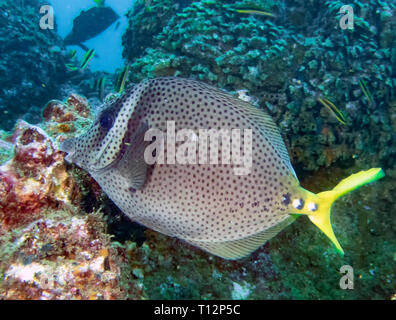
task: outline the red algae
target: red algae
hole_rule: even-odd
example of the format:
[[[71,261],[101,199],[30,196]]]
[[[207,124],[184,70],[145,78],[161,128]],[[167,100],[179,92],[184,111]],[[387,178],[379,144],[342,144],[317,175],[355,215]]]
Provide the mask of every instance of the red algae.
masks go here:
[[[90,113],[90,110],[88,106],[88,101],[83,97],[79,95],[75,94],[71,94],[67,100],[67,105],[72,106],[74,110],[78,113],[78,115],[85,118],[89,117]]]
[[[47,134],[57,139],[62,140],[63,136],[61,135],[67,135],[67,136],[81,133],[88,126],[89,126],[92,120],[92,115],[88,101],[82,96],[75,94],[71,94],[66,100],[65,102],[54,100],[49,101],[43,110],[42,114],[44,121],[41,125]]]
[[[52,121],[61,122],[74,121],[75,117],[72,112],[68,110],[68,106],[57,100],[50,100],[52,101],[48,102],[44,109],[42,114],[45,121]]]

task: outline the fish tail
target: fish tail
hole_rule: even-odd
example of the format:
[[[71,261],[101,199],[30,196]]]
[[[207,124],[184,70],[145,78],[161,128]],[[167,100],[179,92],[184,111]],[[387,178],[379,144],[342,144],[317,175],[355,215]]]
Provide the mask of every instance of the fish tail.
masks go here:
[[[380,179],[386,175],[381,168],[373,168],[366,171],[361,171],[342,180],[336,187],[329,191],[322,192],[316,195],[315,199],[311,199],[317,203],[317,211],[305,212],[309,218],[321,231],[325,233],[335,246],[338,252],[343,256],[344,252],[333,231],[330,218],[332,204],[340,197],[362,186]]]

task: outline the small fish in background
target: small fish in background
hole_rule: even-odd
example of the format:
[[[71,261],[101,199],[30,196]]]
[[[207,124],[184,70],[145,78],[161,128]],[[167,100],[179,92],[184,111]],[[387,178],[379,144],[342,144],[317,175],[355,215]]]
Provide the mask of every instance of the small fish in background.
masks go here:
[[[187,79],[168,77],[145,80],[128,90],[123,97],[107,105],[99,112],[90,129],[82,135],[62,142],[59,149],[67,153],[66,161],[72,162],[89,172],[115,204],[131,219],[164,234],[181,239],[210,253],[226,259],[236,259],[246,256],[261,246],[300,216],[305,215],[331,240],[339,254],[344,252],[333,231],[330,218],[332,205],[338,198],[364,185],[382,178],[384,174],[381,168],[374,168],[354,174],[341,181],[331,190],[315,194],[301,187],[280,134],[276,125],[267,113],[225,92],[201,82]],[[208,161],[185,164],[177,162],[168,152],[170,145],[155,134],[151,136],[159,144],[154,147],[144,137],[150,127],[164,133],[168,138],[183,129],[188,128],[198,133],[200,129],[212,129],[220,127],[224,129],[252,130],[252,141],[250,154],[252,162],[249,173],[240,175],[235,173],[235,169],[241,169],[247,164],[224,163],[212,164]],[[146,160],[146,153],[156,158],[163,152],[167,154],[167,162],[150,164]],[[168,134],[169,121],[174,122],[173,133]],[[217,149],[219,158],[223,150]]]
[[[347,121],[344,115],[343,114],[332,102],[325,98],[318,98],[317,101],[319,102],[328,109],[341,124],[346,125],[347,123]]]
[[[258,10],[239,9],[238,9],[234,10],[239,13],[251,14],[256,15],[267,16],[271,17],[275,17],[275,15],[269,12]]]
[[[366,81],[365,83],[364,79],[360,79],[359,81],[359,85],[363,93],[367,99],[370,104],[373,105],[374,103],[374,99],[373,101],[372,95],[370,91],[367,86]]]
[[[2,12],[3,17],[7,18],[8,16],[9,18],[9,10],[8,10],[5,8],[1,6],[0,5],[0,9]]]
[[[95,50],[91,49],[89,49],[86,53],[80,65],[80,69],[83,70],[87,67],[90,61],[91,61],[95,54]]]
[[[115,26],[115,31],[117,31],[120,25],[120,21],[118,21]]]
[[[68,70],[73,72],[79,70],[79,67],[74,65],[75,64],[65,64],[65,65]]]
[[[65,65],[68,70],[73,72],[79,70],[83,70],[87,67],[89,63],[95,55],[95,50],[91,49],[88,49],[88,50],[85,54],[79,66],[74,63],[69,63],[65,64]],[[72,52],[73,57],[77,56],[76,55],[76,53]]]
[[[94,1],[97,5],[99,7],[103,7],[105,3],[105,0],[94,0]]]
[[[97,5],[87,10],[81,12],[73,21],[73,26],[72,31],[68,34],[64,40],[65,45],[77,45],[81,47],[84,51],[88,51],[90,49],[82,43],[100,34],[112,25],[116,21],[119,19],[119,15],[110,7],[104,5],[104,1],[96,1],[94,0]]]
[[[106,77],[104,76],[95,81],[94,85],[94,89],[98,91],[98,97],[103,103],[104,97],[105,87],[106,81]]]
[[[123,70],[122,70],[118,76],[116,84],[115,89],[116,92],[121,94],[123,92],[128,74],[129,72],[129,65],[125,66]]]
[[[255,106],[257,106],[259,102],[259,99],[256,97],[250,96],[248,90],[244,89],[240,89],[242,90],[237,90],[236,93],[238,98]]]
[[[70,53],[70,59],[74,59],[75,58],[77,54],[77,50],[73,49]]]

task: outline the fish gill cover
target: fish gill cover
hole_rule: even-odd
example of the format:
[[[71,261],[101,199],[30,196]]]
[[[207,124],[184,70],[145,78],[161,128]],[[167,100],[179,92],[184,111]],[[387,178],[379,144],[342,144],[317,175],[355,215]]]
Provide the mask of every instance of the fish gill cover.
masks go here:
[[[66,65],[74,61],[72,51],[63,58],[63,45],[54,32],[34,31],[26,41],[27,31],[19,30],[30,23],[33,27],[36,16],[27,14],[13,1],[0,8],[8,21],[4,25],[1,45],[8,58],[2,60],[2,69],[12,75],[10,80],[3,77],[2,111],[8,116],[1,118],[7,130],[18,117],[34,118],[42,114],[42,121],[36,126],[20,121],[11,132],[2,131],[1,157],[5,162],[0,169],[1,195],[0,218],[0,297],[4,299],[124,299],[231,299],[391,299],[395,297],[395,194],[396,70],[395,1],[351,1],[355,16],[353,31],[339,28],[341,1],[203,1],[137,0],[129,12],[129,26],[124,35],[124,55],[128,71],[122,81],[126,91],[146,78],[173,76],[199,80],[222,89],[266,111],[278,126],[293,166],[303,187],[314,192],[346,187],[348,181],[337,182],[353,173],[373,167],[383,167],[386,178],[335,201],[332,218],[334,231],[346,254],[342,259],[324,235],[305,219],[299,219],[247,257],[234,261],[225,260],[130,222],[109,199],[98,184],[82,168],[64,163],[65,153],[59,151],[58,143],[87,132],[98,112],[79,92],[92,98],[95,80],[102,79],[103,74],[91,75],[88,64],[83,72],[67,70]],[[355,290],[340,290],[340,268],[345,265],[354,267]],[[115,85],[99,86],[113,93],[104,98],[105,106],[117,101],[120,75],[125,73],[119,70],[113,75],[106,75]],[[285,193],[282,201],[297,208],[307,205]],[[45,89],[35,75],[45,73],[54,89]],[[105,117],[97,119],[101,126],[111,128],[114,118]],[[26,12],[36,10],[42,2],[26,1]],[[28,86],[18,77],[22,75],[32,83]],[[51,73],[48,64],[61,71]],[[22,45],[27,49],[21,59]],[[38,39],[48,39],[44,46]],[[31,109],[32,116],[23,115]],[[38,61],[42,68],[34,69]],[[52,43],[57,44],[51,52]]]

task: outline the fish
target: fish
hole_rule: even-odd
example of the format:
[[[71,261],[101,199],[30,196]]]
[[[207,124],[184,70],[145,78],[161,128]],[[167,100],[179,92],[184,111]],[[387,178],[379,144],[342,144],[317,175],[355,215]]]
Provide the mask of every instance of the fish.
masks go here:
[[[105,78],[104,76],[96,80],[94,85],[94,89],[98,90],[98,95],[99,99],[103,102],[104,98],[104,93],[106,80],[106,76]]]
[[[116,86],[116,92],[121,93],[123,92],[125,85],[127,77],[129,70],[129,66],[125,66],[121,73],[118,76]]]
[[[65,64],[66,68],[70,71],[76,71],[80,68],[78,67],[73,64]]]
[[[83,50],[88,51],[89,49],[82,43],[88,40],[95,37],[100,34],[113,24],[113,23],[119,19],[119,15],[110,7],[106,6],[96,6],[86,10],[82,10],[80,14],[73,20],[73,26],[72,31],[68,34],[64,40],[65,45],[76,45],[80,46]]]
[[[95,50],[91,49],[89,49],[86,53],[80,65],[80,69],[83,70],[85,69],[94,56],[95,54]]]
[[[115,26],[114,30],[117,31],[120,25],[120,21],[118,21]]]
[[[71,51],[70,54],[70,59],[74,59],[75,58],[77,54],[77,49],[76,51],[75,49]]]
[[[324,106],[331,111],[331,112],[335,117],[341,124],[345,125],[347,124],[345,116],[343,114],[332,102],[325,98],[318,98],[318,102],[319,102]]]
[[[272,13],[264,11],[258,10],[250,10],[240,9],[236,9],[236,12],[241,13],[252,14],[257,15],[261,15],[265,16],[274,17],[274,15]]]
[[[334,233],[330,219],[332,203],[341,196],[364,185],[382,178],[385,174],[381,168],[374,168],[356,173],[339,182],[333,189],[315,194],[301,187],[276,124],[266,112],[217,88],[195,80],[173,77],[162,77],[142,81],[130,88],[117,100],[103,105],[89,129],[82,135],[63,141],[58,148],[65,153],[65,161],[73,163],[90,173],[110,199],[132,220],[163,234],[180,239],[209,253],[225,259],[235,260],[249,255],[301,216],[307,216],[331,241],[340,255],[344,252]],[[203,142],[202,150],[191,148],[191,155],[200,158],[198,162],[193,162],[193,156],[187,163],[179,159],[189,151],[185,143],[197,143],[197,137],[191,134],[200,130],[226,130],[236,130],[243,134],[245,162],[229,162],[211,142],[207,151]],[[184,142],[175,143],[175,133],[186,128],[190,129]],[[213,160],[207,162],[202,155],[206,150]],[[223,147],[227,147],[227,141],[220,139],[216,142]],[[241,153],[241,148],[236,147],[232,153]]]
[[[359,82],[360,87],[363,93],[367,99],[370,104],[373,104],[373,99],[370,91],[367,86],[366,82],[362,79],[360,79]]]

